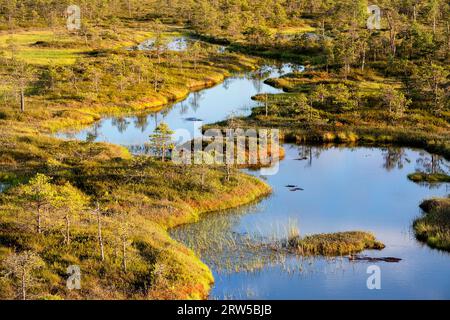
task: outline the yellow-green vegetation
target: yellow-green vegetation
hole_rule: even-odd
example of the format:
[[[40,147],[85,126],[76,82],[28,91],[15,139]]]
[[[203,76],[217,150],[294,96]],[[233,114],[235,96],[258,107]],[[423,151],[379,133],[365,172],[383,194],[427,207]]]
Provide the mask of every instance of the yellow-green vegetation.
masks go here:
[[[380,250],[385,248],[384,244],[376,240],[375,236],[371,233],[354,231],[356,232],[343,232],[327,234],[322,234],[307,236],[306,237],[294,236],[290,237],[285,245],[287,249],[298,254],[305,255],[341,256],[358,253],[368,249]]]
[[[414,182],[419,183],[423,182],[430,183],[446,183],[450,182],[450,176],[446,174],[440,173],[428,173],[419,172],[408,175],[408,179],[409,179]]]
[[[83,53],[87,53],[93,50],[92,44],[95,43],[95,49],[106,48],[121,49],[138,44],[143,41],[155,36],[148,27],[135,23],[134,26],[122,26],[112,29],[105,27],[87,30],[82,33],[71,33],[64,29],[49,30],[17,31],[13,33],[0,32],[0,50],[6,58],[15,58],[30,64],[41,66],[44,65],[72,65],[81,57]],[[176,30],[161,33],[164,38],[172,37],[180,35]]]
[[[211,4],[209,11],[223,18],[219,28],[215,20],[197,17],[205,23],[193,24],[196,31],[229,40],[232,50],[285,59],[305,65],[307,72],[290,74],[277,79],[270,79],[266,83],[285,90],[284,94],[269,96],[267,106],[253,110],[253,116],[246,121],[249,127],[277,127],[283,129],[286,140],[297,142],[356,142],[381,144],[392,143],[418,147],[450,157],[449,136],[449,68],[448,31],[446,27],[448,18],[448,2],[431,2],[419,17],[404,10],[404,6],[394,1],[388,1],[382,4],[384,9],[396,13],[395,18],[384,16],[381,22],[381,29],[376,32],[368,31],[366,25],[367,19],[366,4],[358,1],[347,1],[333,2],[318,0],[313,4],[307,3],[285,6],[277,1],[270,2],[274,11],[266,12],[262,9],[267,5],[268,1],[254,1],[252,8],[255,13],[247,24],[242,24],[240,28],[230,28],[230,21],[245,21],[247,12],[245,5],[235,12],[223,10],[225,4]],[[288,32],[283,34],[282,29],[289,30],[298,26],[310,26],[316,30],[303,30],[298,34]],[[257,99],[266,106],[267,97],[263,92]],[[430,24],[430,13],[435,23]],[[276,35],[275,28],[281,31]],[[263,16],[265,23],[260,23]],[[301,10],[299,14],[292,13]]]
[[[289,26],[278,28],[271,28],[271,29],[274,34],[291,35],[295,35],[300,34],[307,32],[312,32],[316,31],[316,28],[311,26],[307,24],[302,24],[304,25],[293,26]]]
[[[421,208],[425,211],[424,215],[416,220],[415,221],[413,226],[415,231],[416,236],[419,240],[424,242],[431,247],[443,250],[450,251],[450,198],[443,199],[433,199],[424,201],[421,205]]]

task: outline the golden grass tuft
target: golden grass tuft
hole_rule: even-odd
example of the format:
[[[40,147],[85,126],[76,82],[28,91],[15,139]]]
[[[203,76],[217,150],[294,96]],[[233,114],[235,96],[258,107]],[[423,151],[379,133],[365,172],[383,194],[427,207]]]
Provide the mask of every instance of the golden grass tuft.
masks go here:
[[[289,250],[302,255],[340,256],[353,254],[370,249],[380,250],[385,248],[384,244],[376,240],[375,235],[365,232],[356,231],[352,232],[343,232],[327,234],[310,235],[303,238],[299,236],[295,236],[287,240],[286,246]]]

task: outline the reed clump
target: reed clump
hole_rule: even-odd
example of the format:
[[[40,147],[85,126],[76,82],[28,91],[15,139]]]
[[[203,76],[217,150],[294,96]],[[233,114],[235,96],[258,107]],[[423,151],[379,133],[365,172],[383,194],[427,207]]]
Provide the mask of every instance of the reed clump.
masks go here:
[[[450,198],[443,198],[441,199],[433,199],[424,201],[421,206],[425,214],[421,217],[414,221],[413,226],[417,239],[426,243],[433,248],[450,251]]]
[[[308,256],[314,255],[329,256],[339,256],[352,254],[361,252],[368,249],[380,250],[384,249],[385,245],[377,240],[373,234],[359,231],[353,231],[351,232],[342,232],[326,234],[320,234],[307,236],[302,238],[298,235],[289,238],[283,243],[283,247],[289,251],[295,253]]]

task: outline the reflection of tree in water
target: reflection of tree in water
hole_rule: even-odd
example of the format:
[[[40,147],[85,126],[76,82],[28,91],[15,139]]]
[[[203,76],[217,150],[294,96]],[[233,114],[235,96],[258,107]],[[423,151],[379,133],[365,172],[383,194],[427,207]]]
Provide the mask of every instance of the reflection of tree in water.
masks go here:
[[[91,131],[87,132],[86,141],[89,142],[93,142],[97,140],[99,136],[99,129],[101,129],[101,124],[102,123],[98,122],[94,124]]]
[[[230,78],[225,78],[225,80],[223,82],[222,87],[226,90],[228,90],[230,86],[231,82],[232,84],[232,79]]]
[[[447,174],[450,172],[450,162],[446,161],[444,157],[438,155],[430,154],[425,152],[421,152],[419,157],[416,161],[416,171],[425,172],[425,173],[434,174],[440,173]]]
[[[409,160],[407,159],[405,150],[402,148],[397,148],[394,147],[390,148],[382,149],[382,153],[384,161],[383,166],[387,171],[390,171],[396,168],[401,169],[403,168],[405,160],[407,162],[409,162]]]
[[[174,106],[173,105],[169,107],[168,107],[157,113],[153,113],[152,115],[154,122],[154,127],[157,128],[161,121],[163,121],[171,111],[172,110]]]
[[[118,118],[113,118],[112,121],[112,125],[117,128],[120,133],[122,133],[126,131],[130,123],[125,119],[127,118],[120,117]]]
[[[257,93],[261,93],[263,86],[263,80],[268,78],[269,76],[270,78],[271,70],[269,67],[265,66],[258,70],[249,74],[249,76],[248,76],[252,83]]]
[[[191,99],[189,100],[190,106],[191,106],[193,111],[196,112],[200,106],[200,103],[203,96],[203,93],[199,91],[200,92],[195,92],[191,95]]]
[[[154,113],[152,116],[152,117],[154,121],[155,128],[158,127],[158,113]]]
[[[189,110],[189,106],[186,104],[182,102],[181,101],[179,105],[180,111],[180,115],[185,115]]]
[[[297,160],[307,160],[307,166],[311,167],[313,163],[313,159],[319,159],[320,156],[323,151],[327,149],[325,146],[313,146],[303,145],[299,147],[298,146],[298,151],[299,159]]]
[[[139,129],[142,131],[140,132],[145,132],[149,124],[148,117],[148,115],[137,115],[134,121],[135,128]]]

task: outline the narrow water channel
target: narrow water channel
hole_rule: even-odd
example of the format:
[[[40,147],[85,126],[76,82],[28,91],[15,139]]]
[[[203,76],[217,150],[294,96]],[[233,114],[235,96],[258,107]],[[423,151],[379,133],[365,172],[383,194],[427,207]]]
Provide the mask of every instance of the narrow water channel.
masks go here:
[[[274,190],[272,195],[256,204],[230,211],[207,215],[198,223],[181,227],[171,231],[172,236],[194,249],[213,270],[216,282],[211,295],[211,299],[378,299],[450,299],[450,254],[428,248],[415,239],[411,227],[413,220],[421,214],[418,205],[424,198],[447,195],[450,191],[450,184],[418,185],[408,181],[407,175],[417,170],[428,171],[433,160],[433,167],[448,172],[450,163],[439,157],[432,157],[427,152],[405,148],[381,148],[284,145],[288,155],[280,164],[279,174],[265,178]],[[247,115],[257,103],[249,99],[257,93],[279,93],[278,89],[265,85],[263,80],[302,68],[289,65],[269,65],[256,72],[233,76],[220,85],[191,94],[188,98],[157,113],[105,118],[92,126],[79,132],[59,133],[59,137],[108,142],[127,146],[132,150],[144,144],[159,122],[164,121],[173,129],[184,129],[195,132],[194,122],[211,123],[225,119],[232,114]],[[366,283],[368,262],[350,262],[345,257],[331,259],[288,256],[274,259],[260,252],[233,252],[228,240],[219,244],[222,250],[207,250],[207,239],[229,239],[239,235],[256,234],[263,237],[282,237],[288,225],[297,224],[302,235],[327,232],[359,230],[372,232],[388,246],[381,252],[363,252],[372,257],[395,257],[403,259],[398,263],[376,263],[381,268],[382,290],[368,290]],[[293,192],[286,185],[295,185],[304,190]],[[258,171],[249,173],[259,175]]]

